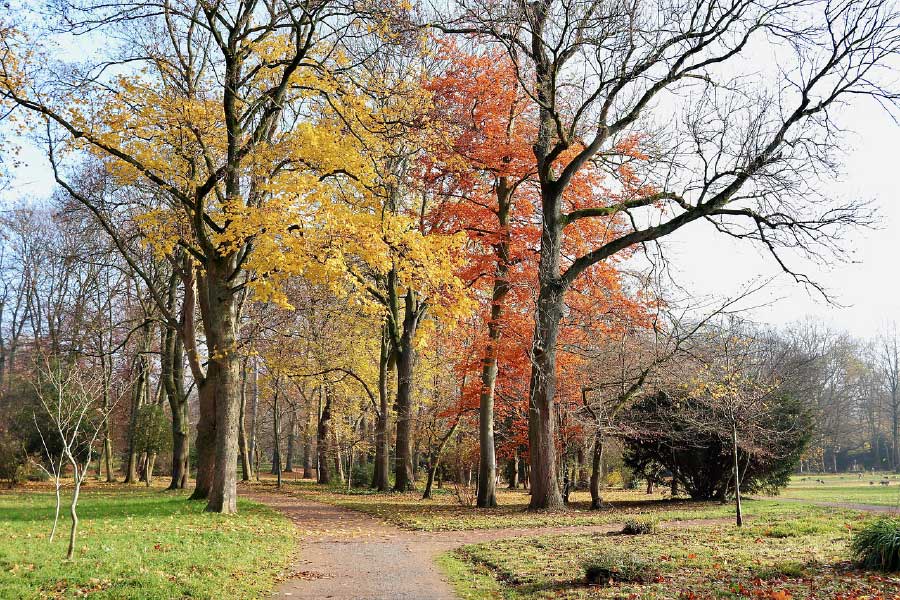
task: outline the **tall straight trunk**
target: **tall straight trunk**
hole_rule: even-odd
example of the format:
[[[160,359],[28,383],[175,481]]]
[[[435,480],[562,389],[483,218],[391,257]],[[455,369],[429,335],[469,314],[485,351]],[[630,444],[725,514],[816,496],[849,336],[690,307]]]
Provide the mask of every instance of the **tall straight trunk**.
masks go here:
[[[252,476],[251,471],[251,466],[249,449],[246,437],[245,423],[246,401],[247,367],[246,359],[242,364],[241,375],[241,383],[240,404],[239,425],[238,440],[241,463],[241,467],[242,481],[250,481]]]
[[[149,372],[149,365],[145,355],[141,353],[135,359],[136,380],[132,387],[131,402],[131,416],[129,430],[129,449],[124,483],[134,483],[138,481],[138,451],[135,444],[138,411],[143,407],[149,384],[148,378]],[[149,322],[142,326],[142,338],[139,352],[149,348]]]
[[[492,508],[497,506],[496,497],[496,455],[494,435],[494,402],[496,383],[498,372],[498,349],[502,333],[501,320],[504,306],[504,302],[509,290],[508,276],[510,259],[510,236],[509,227],[512,192],[506,178],[501,177],[497,186],[496,191],[498,202],[498,223],[501,237],[494,249],[496,259],[494,280],[490,313],[488,323],[488,341],[482,361],[481,384],[479,403],[479,447],[480,453],[477,498],[476,503],[479,508]]]
[[[105,468],[106,474],[106,483],[114,483],[116,479],[113,469],[113,452],[110,427],[110,419],[106,418],[102,425],[103,430],[102,437],[102,461],[98,459],[98,474],[101,465]],[[103,414],[109,414],[110,392],[110,384],[111,376],[109,366],[111,359],[105,355],[101,359],[103,393]]]
[[[169,403],[172,420],[172,433],[173,437],[171,479],[168,489],[182,489],[186,487],[189,474],[189,445],[190,431],[188,398],[184,385],[184,353],[183,330],[179,331],[172,327],[166,327],[163,332],[160,361],[161,361],[161,383]],[[174,269],[170,281],[167,301],[170,314],[175,310],[179,273]]]
[[[383,324],[379,363],[379,412],[377,416],[375,436],[375,461],[374,465],[372,487],[380,491],[386,491],[390,488],[389,475],[389,401],[388,378],[391,360],[391,354],[389,334],[387,324]]]
[[[515,449],[513,455],[508,464],[508,489],[514,490],[518,488],[519,462],[518,450]]]
[[[204,379],[197,384],[199,417],[197,424],[196,444],[197,450],[197,463],[195,485],[191,498],[197,500],[207,499],[212,485],[216,457],[215,452],[216,426],[216,382],[218,377],[219,365],[211,360],[208,365]]]
[[[556,421],[553,409],[556,392],[556,347],[563,307],[563,289],[545,274],[541,278],[541,283],[535,319],[536,323],[532,353],[532,372],[530,382],[529,415],[530,484],[531,490],[530,509],[563,509],[564,505],[557,479],[556,434]],[[542,254],[540,272],[553,271],[546,264],[549,260]],[[555,260],[558,270],[558,252]],[[547,227],[545,222],[545,236]]]
[[[604,450],[602,430],[598,430],[595,435],[593,451],[592,452],[592,466],[589,486],[591,497],[591,510],[599,510],[602,506],[602,499],[600,491],[601,483],[603,475],[602,470],[603,448]]]
[[[208,497],[207,511],[228,514],[236,512],[237,489],[236,478],[238,451],[238,427],[240,408],[240,361],[236,353],[237,301],[229,280],[234,270],[233,260],[221,257],[215,260],[207,260],[201,304],[201,308],[210,356],[207,380],[214,374],[212,389],[215,415],[215,433],[213,451],[213,475]]]
[[[407,289],[404,301],[404,315],[402,323],[402,333],[394,348],[397,373],[397,394],[396,403],[397,421],[395,475],[394,491],[406,491],[413,488],[412,450],[411,439],[412,428],[411,417],[415,359],[414,341],[421,314],[421,308],[418,304],[415,294],[411,289]]]
[[[736,526],[741,527],[743,523],[743,518],[741,501],[740,478],[740,473],[738,447],[738,440],[736,423],[732,422],[732,435],[733,457],[733,473],[735,492]]]
[[[249,459],[251,463],[256,465],[257,477],[259,477],[258,468],[259,463],[258,450],[258,443],[257,439],[258,435],[258,407],[259,403],[258,372],[257,358],[253,356],[253,377],[252,400],[252,418],[251,435],[249,447]]]
[[[892,469],[896,472],[900,472],[900,403],[898,403],[897,392],[893,390],[892,395],[892,442],[891,457]]]
[[[285,472],[293,472],[293,465],[295,449],[296,429],[296,410],[291,407],[290,417],[288,426],[287,449],[286,448]]]
[[[342,484],[345,480],[345,473],[343,465],[343,459],[340,441],[337,431],[332,429],[331,434],[332,438],[333,456],[335,471],[338,479]]]
[[[330,484],[330,474],[328,464],[328,440],[330,436],[331,406],[331,392],[327,383],[323,389],[324,401],[318,423],[316,440],[317,460],[317,481],[321,484]]]
[[[282,481],[282,475],[280,445],[281,444],[280,433],[280,415],[278,403],[279,397],[279,392],[278,383],[276,379],[275,389],[273,397],[273,419],[274,443],[273,462],[272,466],[273,472],[277,477],[277,487],[281,489]]]
[[[306,415],[303,432],[303,453],[303,479],[312,479],[312,446],[310,437],[310,423],[311,411],[309,406],[306,411]]]

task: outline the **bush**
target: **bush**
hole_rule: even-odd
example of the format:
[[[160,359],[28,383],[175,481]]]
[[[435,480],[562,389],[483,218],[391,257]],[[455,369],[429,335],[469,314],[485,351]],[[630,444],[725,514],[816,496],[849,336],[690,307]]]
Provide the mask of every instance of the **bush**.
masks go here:
[[[670,473],[684,491],[697,500],[716,499],[723,500],[733,493],[733,477],[734,451],[731,445],[731,425],[719,416],[715,400],[707,396],[691,396],[682,390],[671,395],[663,392],[648,395],[640,399],[622,415],[626,432],[623,437],[625,464],[643,477],[658,480],[662,473]],[[812,417],[802,402],[786,394],[773,395],[770,405],[766,411],[738,423],[739,453],[742,469],[742,493],[766,492],[770,493],[785,485],[809,442],[813,426]],[[753,440],[754,432],[765,431],[765,439]]]
[[[882,517],[869,524],[854,535],[851,545],[852,558],[863,568],[891,572],[900,570],[900,518],[894,517]]]
[[[624,526],[621,533],[628,535],[636,535],[651,534],[657,532],[658,524],[656,520],[648,517],[634,517],[625,521]]]
[[[608,583],[643,583],[655,579],[658,575],[658,569],[652,562],[632,553],[609,552],[596,557],[584,563],[585,579],[587,584],[602,585]]]
[[[618,469],[614,471],[610,472],[605,475],[605,483],[604,481],[606,487],[616,487],[623,486],[624,480],[622,474]]]
[[[11,486],[20,483],[24,480],[26,471],[25,464],[26,458],[23,446],[19,440],[6,432],[0,435],[0,481],[7,481]]]

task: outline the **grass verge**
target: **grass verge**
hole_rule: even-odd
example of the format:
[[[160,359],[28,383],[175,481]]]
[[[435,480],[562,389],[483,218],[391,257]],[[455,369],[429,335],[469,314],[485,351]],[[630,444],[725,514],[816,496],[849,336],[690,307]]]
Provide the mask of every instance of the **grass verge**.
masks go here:
[[[166,599],[175,598],[259,598],[273,589],[278,574],[289,561],[296,543],[296,530],[289,520],[272,510],[255,502],[239,501],[239,515],[226,516],[204,512],[205,503],[187,501],[187,493],[137,489],[132,487],[96,485],[84,489],[79,508],[80,523],[74,560],[64,561],[69,524],[65,505],[55,540],[49,543],[54,503],[53,494],[35,491],[0,494],[0,598],[27,598],[66,597]]]
[[[489,598],[524,600],[550,598],[639,598],[643,600],[670,598],[767,598],[773,600],[837,598],[893,598],[900,594],[900,578],[858,570],[846,560],[851,531],[862,526],[871,516],[857,514],[848,521],[846,513],[795,515],[788,530],[782,518],[764,517],[741,529],[720,525],[697,525],[646,536],[604,535],[562,535],[510,539],[465,546],[440,558],[452,583],[463,597],[476,598],[479,589],[489,590]],[[653,572],[647,578],[635,577],[635,581],[606,581],[590,586],[585,581],[585,567],[623,554],[633,558],[634,564],[653,564]]]

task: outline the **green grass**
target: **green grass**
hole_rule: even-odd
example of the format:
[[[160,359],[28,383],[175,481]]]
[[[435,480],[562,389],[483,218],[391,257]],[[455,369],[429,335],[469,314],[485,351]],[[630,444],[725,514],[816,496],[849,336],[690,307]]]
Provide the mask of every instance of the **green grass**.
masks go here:
[[[80,521],[75,556],[71,562],[64,561],[69,525],[65,504],[56,538],[49,542],[54,500],[52,494],[36,491],[0,493],[0,598],[74,597],[163,599],[176,598],[257,598],[266,596],[275,584],[275,578],[291,558],[297,533],[290,521],[269,508],[247,501],[239,501],[239,515],[231,516],[204,513],[204,502],[188,502],[186,493],[95,484],[84,489],[79,506]]]
[[[463,598],[541,599],[546,598],[639,598],[645,600],[660,598],[767,598],[771,599],[893,597],[900,592],[900,581],[855,569],[846,560],[852,532],[872,517],[856,513],[804,507],[790,519],[794,526],[786,536],[775,532],[784,524],[784,517],[762,517],[741,529],[725,525],[699,525],[642,536],[606,535],[561,535],[510,539],[466,546],[441,557],[441,563],[455,587]],[[584,582],[585,565],[624,555],[654,566],[656,572],[650,581],[609,583],[591,586]]]
[[[731,519],[734,513],[734,505],[715,502],[700,502],[681,499],[673,500],[660,494],[648,495],[642,491],[614,489],[603,492],[608,507],[600,511],[589,511],[590,499],[588,492],[574,492],[570,497],[569,511],[561,512],[527,512],[529,496],[521,490],[497,490],[497,509],[481,509],[460,505],[454,496],[445,489],[430,500],[421,500],[421,493],[376,493],[365,490],[356,490],[349,494],[344,490],[322,487],[308,481],[293,480],[284,482],[283,493],[296,495],[366,513],[405,529],[427,531],[441,531],[539,527],[562,527],[621,523],[631,517],[649,516],[658,521],[679,521],[703,519]],[[745,517],[749,519],[765,516],[789,515],[797,512],[798,504],[781,502],[776,499],[747,500],[744,505]],[[275,488],[271,481],[264,481],[254,485],[270,491]]]
[[[900,507],[900,476],[892,473],[866,473],[861,478],[856,474],[818,475],[805,475],[792,477],[790,484],[778,495],[784,498],[805,500],[819,502],[830,502]],[[887,486],[879,484],[886,476],[891,483]]]

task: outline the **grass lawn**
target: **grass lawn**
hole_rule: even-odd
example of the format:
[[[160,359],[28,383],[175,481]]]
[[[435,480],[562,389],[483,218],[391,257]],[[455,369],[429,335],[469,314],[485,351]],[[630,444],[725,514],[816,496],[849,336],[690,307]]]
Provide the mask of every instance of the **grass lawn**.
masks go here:
[[[573,492],[570,498],[569,510],[563,513],[526,512],[529,496],[521,490],[497,489],[498,508],[487,510],[461,505],[449,490],[435,490],[435,497],[430,500],[421,500],[421,493],[375,493],[368,490],[355,490],[351,493],[335,488],[327,489],[306,480],[285,480],[282,491],[286,493],[306,496],[311,499],[367,513],[405,529],[435,531],[562,526],[597,525],[620,522],[630,516],[651,513],[660,520],[678,521],[700,519],[731,518],[735,508],[730,504],[684,500],[672,500],[661,494],[648,495],[642,490],[609,489],[603,492],[607,508],[601,511],[589,511],[590,497],[588,492]],[[763,516],[794,515],[798,510],[798,504],[780,502],[776,499],[746,500],[744,507],[746,517],[751,519]],[[255,484],[259,489],[274,490],[274,483],[268,479]]]
[[[834,474],[793,476],[788,487],[781,491],[780,497],[814,501],[865,504],[900,507],[900,475],[889,473],[866,473],[861,478],[856,474]],[[881,485],[881,480],[889,480],[889,485]]]
[[[805,508],[790,519],[763,515],[741,529],[724,525],[705,525],[638,536],[614,535],[561,535],[531,538],[517,538],[467,546],[440,557],[441,563],[461,597],[518,599],[557,598],[631,598],[645,600],[657,598],[768,598],[772,600],[894,598],[900,593],[900,579],[857,570],[845,560],[851,530],[860,527],[868,515],[818,510]],[[598,585],[585,584],[585,564],[598,561],[602,564],[633,565],[633,574],[623,582],[604,578]]]
[[[70,564],[64,561],[69,525],[65,494],[59,529],[52,545],[49,541],[54,502],[53,494],[42,490],[15,490],[0,494],[0,598],[70,597],[163,599],[178,598],[257,598],[266,595],[274,586],[276,576],[289,561],[296,545],[296,530],[289,520],[270,509],[250,501],[239,501],[239,515],[231,516],[204,513],[205,502],[187,502],[187,493],[92,483],[83,488],[79,509],[80,522],[75,557]]]

